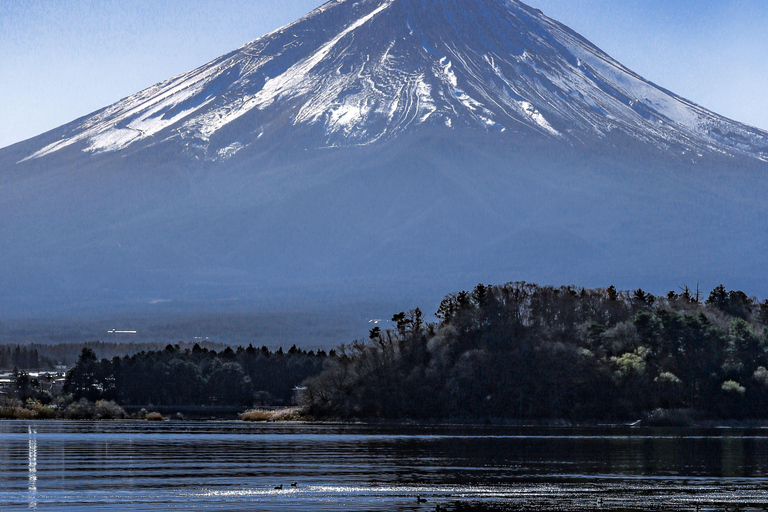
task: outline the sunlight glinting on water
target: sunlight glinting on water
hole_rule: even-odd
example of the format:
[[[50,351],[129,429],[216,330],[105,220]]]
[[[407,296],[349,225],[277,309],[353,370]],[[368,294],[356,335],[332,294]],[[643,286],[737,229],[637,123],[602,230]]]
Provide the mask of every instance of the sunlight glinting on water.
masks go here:
[[[27,510],[64,512],[196,510],[333,511],[348,509],[371,512],[432,510],[439,504],[453,508],[461,504],[485,510],[593,510],[598,497],[606,510],[645,510],[662,505],[666,510],[721,509],[734,504],[759,508],[768,504],[768,440],[764,431],[639,429],[634,431],[597,429],[335,425],[250,425],[234,422],[167,422],[153,425],[141,422],[44,422],[0,422],[0,508],[3,512]]]
[[[37,430],[29,426],[28,431],[29,438],[28,445],[28,474],[29,509],[37,509]]]

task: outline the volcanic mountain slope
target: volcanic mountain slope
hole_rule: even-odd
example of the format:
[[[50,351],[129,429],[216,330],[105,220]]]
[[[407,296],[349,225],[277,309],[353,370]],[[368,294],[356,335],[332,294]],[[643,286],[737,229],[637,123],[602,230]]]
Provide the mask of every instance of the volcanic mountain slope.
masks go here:
[[[0,151],[0,281],[5,309],[20,315],[30,311],[192,302],[242,305],[266,298],[286,301],[369,300],[380,296],[433,299],[455,287],[517,279],[594,285],[649,286],[656,291],[699,280],[715,285],[720,280],[768,294],[764,270],[768,134],[714,114],[642,79],[562,24],[515,0],[334,0],[293,23],[193,71],[161,83],[60,128]]]

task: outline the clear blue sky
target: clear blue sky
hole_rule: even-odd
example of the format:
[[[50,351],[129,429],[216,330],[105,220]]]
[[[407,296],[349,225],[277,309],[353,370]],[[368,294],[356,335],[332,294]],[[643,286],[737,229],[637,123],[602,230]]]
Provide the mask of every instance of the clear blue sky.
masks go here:
[[[37,135],[109,104],[164,79],[189,70],[293,20],[322,3],[317,0],[0,0],[0,147]],[[656,83],[723,115],[768,130],[768,0],[531,0],[527,3],[541,9],[549,16],[567,24],[633,70]]]

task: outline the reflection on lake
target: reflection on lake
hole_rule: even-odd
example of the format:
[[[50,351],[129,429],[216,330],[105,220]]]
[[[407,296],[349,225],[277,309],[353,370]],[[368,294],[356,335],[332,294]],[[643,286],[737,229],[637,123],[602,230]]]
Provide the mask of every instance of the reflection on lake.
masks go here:
[[[427,511],[439,504],[450,510],[592,510],[602,505],[603,510],[696,510],[724,510],[739,505],[742,510],[763,510],[768,501],[768,430],[707,429],[458,427],[276,424],[258,425],[229,422],[30,422],[0,421],[0,510],[250,510],[273,511],[294,510]]]
[[[28,482],[29,508],[34,509],[36,508],[36,496],[37,488],[36,484],[37,480],[37,435],[36,428],[34,429],[30,426],[28,426],[28,433],[29,437],[28,444]]]

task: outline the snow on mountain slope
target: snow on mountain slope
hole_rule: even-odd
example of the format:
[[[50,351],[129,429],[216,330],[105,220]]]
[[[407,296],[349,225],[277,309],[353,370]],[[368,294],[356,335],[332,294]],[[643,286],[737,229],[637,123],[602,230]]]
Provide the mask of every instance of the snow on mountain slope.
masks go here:
[[[203,160],[227,160],[244,148],[265,146],[303,126],[317,135],[303,144],[309,147],[366,145],[426,126],[498,131],[513,139],[518,132],[533,133],[578,147],[609,144],[618,133],[669,154],[701,156],[705,154],[744,155],[768,162],[768,133],[723,118],[664,90],[634,74],[571,30],[516,0],[332,0],[291,25],[264,36],[200,68],[151,87],[67,127],[57,141],[35,149],[25,159],[37,159],[71,146],[93,154],[164,145]]]

